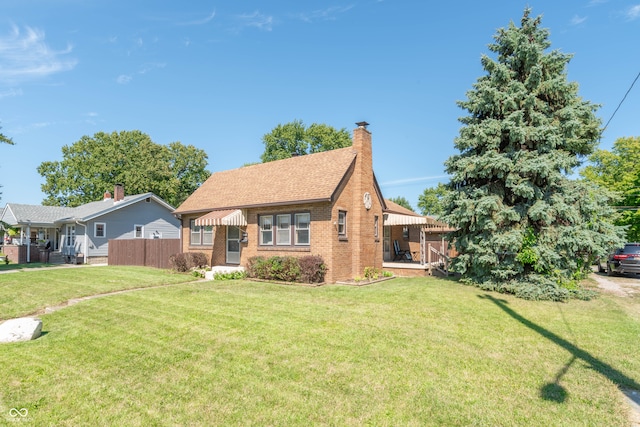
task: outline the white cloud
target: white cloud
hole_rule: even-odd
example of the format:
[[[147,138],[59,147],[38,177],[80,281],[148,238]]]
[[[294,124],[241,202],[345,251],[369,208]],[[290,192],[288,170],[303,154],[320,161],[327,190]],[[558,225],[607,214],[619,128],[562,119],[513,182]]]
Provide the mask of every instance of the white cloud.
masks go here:
[[[579,25],[583,23],[587,20],[587,17],[581,17],[577,15],[575,15],[571,20],[571,24],[574,25]]]
[[[640,4],[638,4],[630,7],[627,12],[627,18],[630,20],[634,20],[640,17]]]
[[[24,93],[21,91],[23,90],[19,89],[12,88],[8,90],[3,92],[0,92],[0,99],[7,97],[20,96]]]
[[[0,81],[11,82],[23,81],[45,77],[57,73],[72,70],[78,61],[67,56],[72,50],[71,45],[60,51],[51,49],[45,42],[45,32],[28,27],[22,33],[18,27],[13,26],[11,33],[0,38]]]
[[[121,75],[117,77],[116,81],[120,84],[127,84],[134,78],[130,75]]]
[[[204,18],[196,20],[183,22],[178,23],[177,25],[186,26],[204,25],[205,24],[213,20],[216,15],[216,11],[214,10],[211,14]]]
[[[337,15],[348,11],[352,9],[355,5],[349,5],[340,7],[336,6],[330,7],[325,9],[317,10],[307,13],[301,13],[296,16],[303,21],[307,22],[311,22],[321,20],[333,20],[337,19]]]
[[[116,79],[117,83],[122,84],[126,84],[130,83],[133,79],[135,75],[144,75],[156,69],[160,69],[165,67],[167,65],[164,63],[149,63],[151,64],[146,64],[139,69],[136,73],[132,74],[123,74],[119,75]]]
[[[430,176],[410,178],[401,179],[384,182],[380,183],[381,186],[397,186],[401,185],[418,183],[428,181],[432,181],[450,177],[447,175],[439,175],[437,176]]]
[[[271,31],[273,24],[273,17],[259,13],[257,10],[255,13],[249,14],[238,15],[237,17],[242,27],[253,27],[265,31]]]

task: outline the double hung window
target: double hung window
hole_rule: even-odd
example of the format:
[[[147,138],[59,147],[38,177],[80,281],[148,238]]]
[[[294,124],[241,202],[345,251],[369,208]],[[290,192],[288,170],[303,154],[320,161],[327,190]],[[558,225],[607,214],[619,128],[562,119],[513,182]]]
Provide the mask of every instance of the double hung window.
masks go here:
[[[195,246],[204,245],[211,246],[213,243],[213,226],[203,226],[195,225],[195,220],[190,220],[190,245]]]
[[[310,245],[310,213],[284,213],[286,214],[266,215],[260,215],[259,220],[259,245],[264,246],[306,246]]]

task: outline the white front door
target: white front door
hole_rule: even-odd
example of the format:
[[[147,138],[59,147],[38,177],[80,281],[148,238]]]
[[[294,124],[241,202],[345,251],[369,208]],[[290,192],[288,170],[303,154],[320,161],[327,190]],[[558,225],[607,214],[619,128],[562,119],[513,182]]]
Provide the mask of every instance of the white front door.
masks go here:
[[[226,263],[231,264],[240,264],[240,239],[241,233],[239,228],[235,226],[227,226],[227,239],[226,248],[227,246],[226,255]]]
[[[76,238],[75,231],[75,225],[71,224],[66,224],[65,248],[66,246],[65,253],[70,255],[74,255],[75,251],[75,242]]]

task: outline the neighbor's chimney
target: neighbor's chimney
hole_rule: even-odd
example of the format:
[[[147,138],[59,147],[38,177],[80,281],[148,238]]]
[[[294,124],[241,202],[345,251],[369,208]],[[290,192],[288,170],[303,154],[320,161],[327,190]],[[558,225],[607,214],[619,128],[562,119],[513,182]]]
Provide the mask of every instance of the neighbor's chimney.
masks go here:
[[[121,184],[116,184],[114,190],[114,202],[118,202],[124,199],[124,186]]]
[[[104,194],[104,198],[105,202],[106,200],[110,200],[111,198],[112,197],[110,192],[106,191]]]

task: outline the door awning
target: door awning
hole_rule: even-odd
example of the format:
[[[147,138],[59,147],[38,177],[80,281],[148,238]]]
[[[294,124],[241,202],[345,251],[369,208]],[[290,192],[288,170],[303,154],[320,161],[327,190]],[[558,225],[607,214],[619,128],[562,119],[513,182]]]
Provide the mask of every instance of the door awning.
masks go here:
[[[230,226],[246,226],[247,224],[246,217],[242,209],[228,209],[226,210],[215,210],[195,219],[195,226],[219,226],[223,225]]]
[[[450,227],[446,224],[431,217],[414,215],[406,215],[394,213],[385,213],[383,222],[384,226],[399,226],[397,225],[407,226],[411,225],[422,226],[426,228],[433,228],[437,229],[450,230]]]

